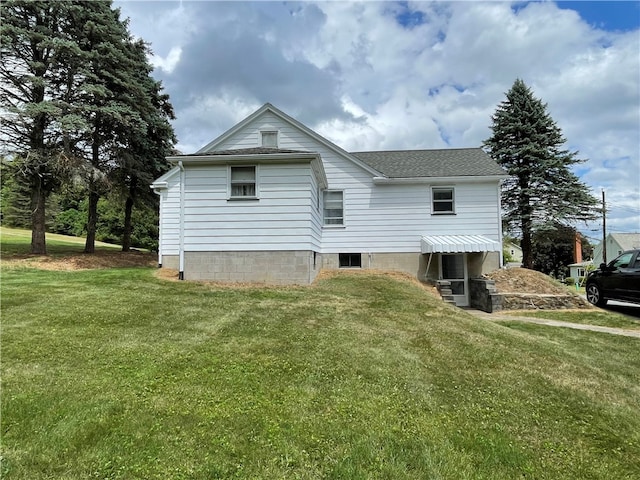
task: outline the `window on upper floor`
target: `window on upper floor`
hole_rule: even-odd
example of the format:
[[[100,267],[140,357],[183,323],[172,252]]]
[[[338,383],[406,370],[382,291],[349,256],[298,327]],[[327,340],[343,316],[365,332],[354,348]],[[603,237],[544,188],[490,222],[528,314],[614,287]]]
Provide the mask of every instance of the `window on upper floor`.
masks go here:
[[[256,166],[230,166],[230,198],[257,198],[256,190]]]
[[[432,187],[432,214],[451,214],[455,213],[455,206],[454,187]]]
[[[261,131],[261,146],[269,148],[278,148],[278,131]]]
[[[323,211],[324,225],[344,225],[343,191],[331,190],[325,190],[323,196]]]

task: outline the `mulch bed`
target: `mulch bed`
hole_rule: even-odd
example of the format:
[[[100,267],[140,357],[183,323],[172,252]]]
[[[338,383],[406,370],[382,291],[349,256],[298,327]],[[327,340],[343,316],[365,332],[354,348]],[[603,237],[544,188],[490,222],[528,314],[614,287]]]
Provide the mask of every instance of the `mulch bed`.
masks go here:
[[[29,255],[2,257],[2,261],[3,266],[11,268],[34,268],[46,270],[54,270],[65,271],[95,269],[118,268],[147,267],[157,265],[157,254],[137,251],[124,252],[118,251],[100,251],[92,254],[87,254],[81,253],[70,255],[61,256],[41,255]]]

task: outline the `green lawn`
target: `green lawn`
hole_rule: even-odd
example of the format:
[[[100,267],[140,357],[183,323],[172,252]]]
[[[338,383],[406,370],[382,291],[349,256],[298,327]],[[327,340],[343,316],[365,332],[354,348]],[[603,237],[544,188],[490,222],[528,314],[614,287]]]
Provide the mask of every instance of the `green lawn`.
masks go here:
[[[631,338],[523,324],[498,325],[476,319],[433,298],[411,282],[371,275],[339,276],[300,288],[224,288],[155,279],[152,269],[120,269],[67,272],[14,268],[2,271],[2,477],[9,479],[210,479],[223,478],[276,479],[389,479],[640,478],[640,341]]]
[[[640,319],[625,315],[600,309],[593,310],[571,311],[561,311],[563,310],[551,311],[547,310],[543,311],[527,311],[517,312],[517,315],[530,317],[539,318],[591,325],[596,325],[633,330],[640,330]]]
[[[0,226],[0,241],[1,249],[0,253],[2,256],[23,255],[29,254],[30,250],[31,234],[31,230],[17,229]],[[60,256],[82,252],[85,244],[85,239],[76,237],[47,233],[46,238],[47,254],[54,256]],[[115,249],[118,250],[122,247],[117,245],[113,245],[101,242],[95,242],[96,251],[106,250],[110,251]]]

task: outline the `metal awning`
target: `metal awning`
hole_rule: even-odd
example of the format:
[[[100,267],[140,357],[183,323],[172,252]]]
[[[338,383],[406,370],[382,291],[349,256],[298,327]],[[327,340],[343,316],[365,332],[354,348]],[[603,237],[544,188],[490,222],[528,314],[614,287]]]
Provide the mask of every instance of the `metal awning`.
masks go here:
[[[421,242],[421,253],[453,253],[476,252],[493,252],[502,250],[501,243],[481,235],[427,235],[422,237]]]

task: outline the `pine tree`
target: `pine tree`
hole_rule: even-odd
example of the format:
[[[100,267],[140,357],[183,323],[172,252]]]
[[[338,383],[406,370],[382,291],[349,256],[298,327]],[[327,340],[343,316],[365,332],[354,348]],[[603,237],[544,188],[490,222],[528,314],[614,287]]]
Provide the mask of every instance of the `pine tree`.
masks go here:
[[[0,108],[1,115],[0,128],[6,156],[23,159],[19,169],[14,170],[21,178],[16,183],[27,186],[30,196],[30,209],[32,233],[31,252],[35,254],[46,254],[45,232],[46,228],[45,206],[47,198],[59,185],[65,167],[64,156],[60,146],[56,121],[64,122],[64,117],[56,101],[60,91],[60,70],[64,68],[59,58],[60,48],[66,42],[60,30],[67,16],[69,4],[65,2],[27,1],[3,1],[0,28]]]
[[[175,117],[168,95],[162,93],[162,84],[151,77],[152,67],[147,60],[148,46],[140,40],[130,44],[132,57],[138,66],[136,80],[141,87],[142,97],[135,99],[135,106],[141,117],[145,131],[143,135],[135,134],[129,136],[118,153],[118,165],[115,174],[121,195],[125,198],[124,227],[121,244],[123,251],[129,251],[131,245],[133,208],[139,202],[157,209],[157,197],[148,186],[153,180],[168,170],[169,166],[165,157],[171,154],[175,143],[175,135],[169,120]]]
[[[24,158],[18,171],[24,178],[20,183],[28,185],[32,218],[32,253],[46,253],[45,234],[45,204],[47,197],[68,179],[84,179],[88,190],[87,238],[84,252],[93,253],[98,219],[98,201],[105,193],[116,190],[130,192],[127,204],[130,232],[131,210],[138,192],[148,193],[148,183],[166,168],[164,158],[175,141],[173,131],[168,120],[173,117],[172,107],[160,84],[150,77],[152,69],[146,57],[147,47],[143,42],[132,40],[126,21],[121,20],[119,10],[113,9],[111,0],[95,2],[79,1],[37,1],[9,0],[2,3],[0,82],[1,133],[7,158]]]
[[[598,216],[597,201],[589,192],[588,187],[571,171],[570,167],[585,161],[577,158],[577,153],[562,148],[566,141],[561,131],[547,111],[547,105],[537,98],[521,79],[517,79],[492,117],[492,136],[483,143],[490,156],[507,171],[510,176],[504,183],[502,193],[502,205],[504,212],[504,221],[511,232],[518,232],[522,235],[523,267],[533,268],[532,235],[539,228],[556,223],[565,224],[593,219]]]
[[[68,33],[81,48],[69,62],[74,66],[69,72],[71,76],[68,83],[72,92],[68,104],[69,111],[82,120],[83,127],[70,134],[69,144],[75,147],[77,155],[84,159],[82,172],[88,188],[88,202],[87,233],[84,252],[94,253],[98,216],[98,204],[100,197],[112,189],[111,176],[117,165],[117,151],[128,135],[144,135],[143,123],[132,99],[140,99],[143,95],[140,85],[136,82],[135,75],[139,67],[132,58],[129,46],[131,40],[126,23],[119,19],[119,10],[113,10],[110,2],[83,2],[82,8],[73,11],[74,20]]]

